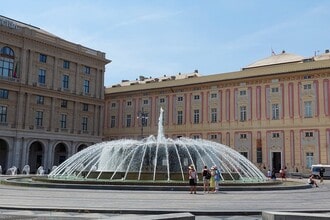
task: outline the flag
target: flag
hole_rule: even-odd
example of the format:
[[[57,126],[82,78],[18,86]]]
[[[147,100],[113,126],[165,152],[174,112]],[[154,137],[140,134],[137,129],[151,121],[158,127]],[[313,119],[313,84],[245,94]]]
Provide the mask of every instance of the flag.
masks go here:
[[[17,62],[13,73],[13,78],[17,78],[17,71],[18,65]]]

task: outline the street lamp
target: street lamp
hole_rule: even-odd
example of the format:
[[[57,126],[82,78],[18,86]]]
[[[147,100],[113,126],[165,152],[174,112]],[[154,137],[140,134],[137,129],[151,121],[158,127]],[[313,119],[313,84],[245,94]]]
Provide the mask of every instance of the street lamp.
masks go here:
[[[143,127],[147,125],[148,113],[144,111],[143,107],[142,110],[138,112],[137,120],[138,119],[142,120],[141,121],[141,139],[143,139]]]

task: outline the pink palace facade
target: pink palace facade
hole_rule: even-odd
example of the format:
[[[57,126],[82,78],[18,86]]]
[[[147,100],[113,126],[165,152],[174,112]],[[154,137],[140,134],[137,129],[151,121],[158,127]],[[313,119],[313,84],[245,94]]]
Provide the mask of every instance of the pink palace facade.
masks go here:
[[[190,74],[181,74],[156,78],[148,78],[141,76],[137,81],[124,81],[105,90],[105,122],[104,135],[107,140],[126,138],[138,138],[156,134],[160,107],[164,108],[164,123],[165,135],[172,138],[187,137],[208,139],[228,145],[241,153],[263,170],[287,168],[289,172],[308,172],[312,164],[329,164],[330,156],[329,149],[330,139],[330,54],[328,49],[324,54],[308,58],[285,52],[262,59],[246,67],[239,71],[205,76],[201,76],[197,70]]]

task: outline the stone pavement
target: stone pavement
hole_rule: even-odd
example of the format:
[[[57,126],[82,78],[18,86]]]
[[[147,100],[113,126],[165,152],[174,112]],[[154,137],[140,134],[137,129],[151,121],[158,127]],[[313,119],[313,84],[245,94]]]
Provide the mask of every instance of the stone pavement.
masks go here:
[[[183,191],[144,191],[122,190],[98,190],[76,189],[50,188],[25,187],[5,185],[0,185],[0,219],[7,216],[21,216],[21,219],[29,219],[22,216],[39,216],[39,219],[71,219],[75,218],[84,219],[138,219],[143,215],[169,213],[176,213],[189,212],[197,216],[204,216],[200,219],[237,219],[242,219],[241,216],[245,219],[261,219],[260,215],[262,211],[300,211],[330,213],[330,180],[324,180],[326,181],[317,188],[285,190],[263,191],[223,191],[216,193],[204,193],[199,191],[196,195]],[[301,184],[306,184],[307,180],[303,179]]]

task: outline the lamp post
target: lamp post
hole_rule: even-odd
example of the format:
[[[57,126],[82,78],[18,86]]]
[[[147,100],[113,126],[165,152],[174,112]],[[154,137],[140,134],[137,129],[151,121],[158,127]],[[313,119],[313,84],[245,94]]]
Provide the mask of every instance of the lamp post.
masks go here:
[[[138,114],[137,118],[141,120],[141,139],[143,139],[143,127],[147,125],[148,113],[144,111],[143,107],[141,110],[141,111],[138,112]]]

